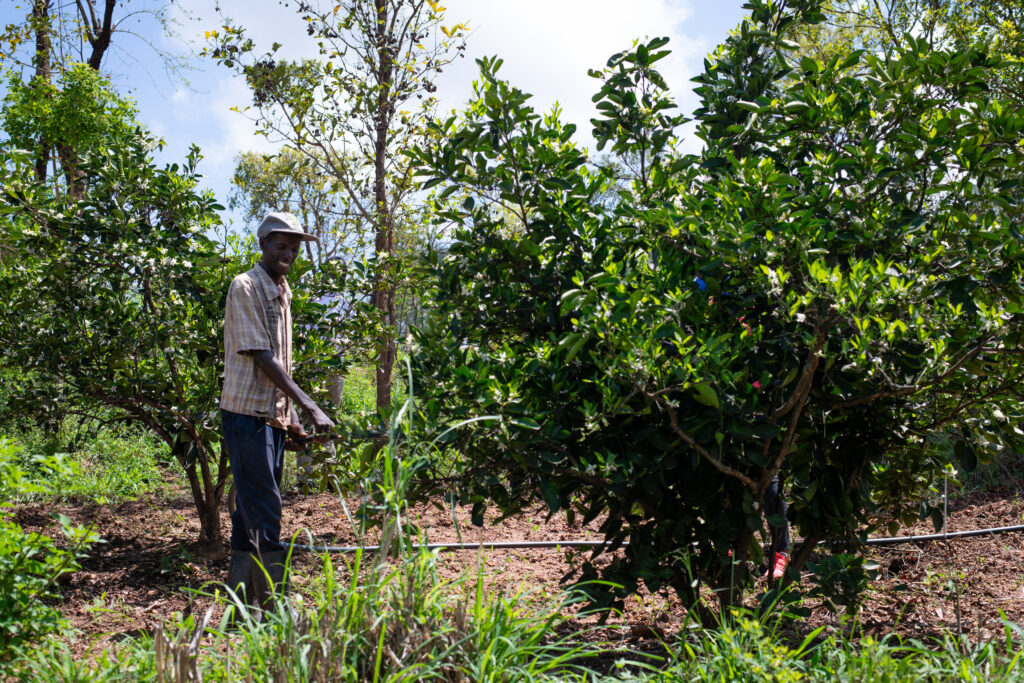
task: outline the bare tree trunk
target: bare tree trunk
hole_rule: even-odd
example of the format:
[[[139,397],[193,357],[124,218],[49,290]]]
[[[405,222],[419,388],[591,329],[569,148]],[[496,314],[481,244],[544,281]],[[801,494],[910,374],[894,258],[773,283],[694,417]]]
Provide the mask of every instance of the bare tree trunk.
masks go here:
[[[117,0],[105,0],[105,5],[102,22],[97,24],[92,0],[89,0],[88,4],[92,15],[92,28],[87,34],[87,38],[92,48],[92,52],[87,63],[92,69],[99,71],[102,59],[110,45],[114,26],[113,15]]]
[[[376,135],[374,155],[375,251],[378,261],[374,284],[373,303],[380,313],[381,326],[378,339],[378,361],[376,371],[376,402],[379,413],[384,413],[390,408],[392,373],[396,350],[394,337],[395,311],[394,302],[395,294],[391,276],[394,235],[392,208],[388,203],[386,180],[386,160],[390,115],[390,85],[393,71],[391,41],[388,26],[388,0],[375,0],[376,17],[377,65],[377,109],[375,113]],[[382,259],[386,265],[381,266]]]
[[[220,559],[225,555],[220,524],[220,506],[226,481],[224,462],[226,457],[222,449],[219,465],[218,482],[214,485],[209,475],[209,461],[199,462],[209,456],[205,453],[200,454],[195,461],[185,470],[200,522],[200,530],[197,546],[198,553],[202,556],[214,559]],[[199,464],[203,465],[201,471]]]
[[[33,0],[32,19],[36,37],[35,72],[35,78],[46,83],[51,83],[51,68],[52,50],[49,14],[50,0]],[[35,162],[35,171],[38,182],[42,183],[46,181],[48,166],[50,159],[50,146],[47,140],[40,138],[39,143],[39,148]]]
[[[32,21],[36,36],[35,76],[48,83],[51,81],[51,71],[52,49],[49,18],[50,0],[33,0]]]

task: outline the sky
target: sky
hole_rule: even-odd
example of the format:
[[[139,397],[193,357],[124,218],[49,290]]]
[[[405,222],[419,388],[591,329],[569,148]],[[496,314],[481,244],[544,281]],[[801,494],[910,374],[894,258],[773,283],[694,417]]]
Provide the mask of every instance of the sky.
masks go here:
[[[588,69],[603,67],[609,56],[629,47],[636,38],[668,36],[673,55],[659,65],[683,113],[691,113],[697,104],[690,80],[701,72],[703,60],[744,17],[743,0],[628,0],[445,0],[446,24],[466,23],[470,30],[465,58],[453,63],[437,82],[442,111],[461,108],[470,97],[477,72],[476,58],[495,54],[505,60],[500,74],[519,88],[534,95],[534,108],[547,112],[557,101],[567,120],[576,124],[580,143],[591,147],[589,119],[594,115],[591,99],[598,82],[587,75]],[[197,55],[204,43],[204,32],[221,26],[212,0],[176,0],[171,16],[176,22],[175,35],[164,35],[142,15],[139,23],[126,22],[126,27],[139,35],[115,34],[113,47],[102,66],[119,90],[136,98],[141,122],[167,142],[159,160],[169,163],[182,160],[191,144],[199,145],[204,157],[199,167],[205,183],[226,206],[235,158],[245,150],[272,152],[278,145],[254,134],[255,126],[231,107],[244,107],[250,102],[245,84],[229,70]],[[282,42],[279,55],[287,59],[314,55],[316,50],[289,0],[219,0],[225,15],[244,25],[259,48]],[[188,57],[189,68],[179,74],[167,74],[158,54],[147,42],[159,49]],[[0,26],[23,20],[25,0],[0,2]],[[123,0],[132,11],[161,5],[160,0]],[[685,150],[696,151],[697,140],[684,139]],[[226,212],[225,219],[242,229],[235,214]]]

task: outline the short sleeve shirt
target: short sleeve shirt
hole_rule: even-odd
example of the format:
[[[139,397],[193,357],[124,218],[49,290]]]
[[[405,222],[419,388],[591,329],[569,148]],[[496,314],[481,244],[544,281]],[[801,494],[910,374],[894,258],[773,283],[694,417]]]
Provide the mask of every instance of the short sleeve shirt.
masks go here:
[[[271,426],[284,429],[289,425],[291,405],[288,398],[254,362],[253,353],[257,351],[270,350],[288,374],[292,374],[292,322],[290,308],[292,293],[286,281],[279,287],[260,265],[236,277],[230,285],[225,310],[224,334],[225,342],[225,362],[224,381],[220,405],[222,409],[239,414],[264,417]]]

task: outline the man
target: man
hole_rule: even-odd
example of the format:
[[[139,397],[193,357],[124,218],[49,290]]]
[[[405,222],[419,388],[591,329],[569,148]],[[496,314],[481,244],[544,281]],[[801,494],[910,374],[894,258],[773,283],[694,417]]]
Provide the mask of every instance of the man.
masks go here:
[[[291,293],[286,277],[303,241],[318,241],[302,230],[293,214],[273,212],[268,214],[256,231],[263,257],[256,267],[234,279],[228,291],[225,313],[225,368],[221,407],[224,438],[235,482],[236,504],[232,517],[231,554],[227,585],[251,602],[266,606],[274,592],[285,593],[285,547],[280,540],[282,502],[280,491],[285,443],[287,435],[305,436],[295,406],[303,411],[316,432],[330,430],[334,422],[292,381],[292,346]]]
[[[782,493],[780,480],[778,472],[773,478],[764,495],[764,514],[768,518],[771,537],[769,557],[769,566],[765,577],[776,582],[784,578],[789,562],[790,544],[790,536],[787,520],[780,527],[772,524],[771,519],[775,517],[786,520],[788,508],[786,501]]]

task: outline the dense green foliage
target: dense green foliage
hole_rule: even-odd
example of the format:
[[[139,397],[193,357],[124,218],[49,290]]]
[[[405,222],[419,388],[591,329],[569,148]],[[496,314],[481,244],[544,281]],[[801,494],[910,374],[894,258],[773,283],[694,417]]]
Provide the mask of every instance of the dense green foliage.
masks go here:
[[[68,172],[74,172],[81,157],[107,146],[114,147],[125,145],[134,133],[136,109],[134,103],[116,94],[104,77],[86,65],[79,64],[67,69],[57,86],[38,78],[25,85],[16,76],[9,79],[0,117],[0,127],[7,135],[10,146],[33,152],[34,157],[41,155],[43,146],[55,146]]]
[[[3,216],[15,229],[22,257],[2,267],[4,287],[10,293],[3,302],[0,323],[4,364],[44,380],[37,386],[48,403],[73,402],[110,409],[156,433],[184,464],[203,523],[202,542],[219,542],[219,524],[216,513],[228,473],[225,459],[216,449],[217,435],[214,412],[219,392],[222,301],[233,270],[206,233],[218,220],[213,199],[195,192],[198,151],[194,149],[184,167],[159,168],[151,161],[153,141],[136,135],[124,146],[102,149],[82,160],[82,181],[87,189],[81,202],[39,183],[30,170],[28,157],[14,150],[5,156],[2,174],[4,192]]]
[[[858,49],[882,55],[896,47],[906,47],[909,40],[926,39],[930,45],[950,49],[964,48],[979,42],[988,43],[988,49],[1006,60],[1002,68],[990,74],[992,85],[1006,101],[1024,103],[1024,3],[1020,0],[888,0],[881,2],[866,3],[859,0],[825,0],[822,6],[827,20],[815,25],[794,25],[788,35],[801,46],[794,64],[799,63],[799,57],[811,56],[827,62],[836,57],[842,59]]]
[[[784,34],[795,24],[820,22],[819,2],[753,2],[751,16],[706,63],[695,122],[707,148],[697,157],[674,152],[677,118],[655,63],[667,54],[660,39],[611,57],[600,78],[594,136],[637,170],[631,187],[606,199],[615,181],[572,142],[572,127],[532,111],[526,95],[496,77],[496,61],[483,61],[477,96],[464,118],[439,123],[437,145],[418,151],[422,175],[441,190],[438,215],[459,229],[447,257],[435,259],[438,287],[433,319],[415,338],[417,377],[432,394],[423,411],[429,424],[493,413],[506,418],[500,427],[465,429],[456,444],[466,458],[443,485],[482,509],[491,500],[509,515],[543,500],[552,511],[603,519],[609,549],[630,544],[599,576],[621,586],[594,596],[610,603],[645,583],[652,590],[668,583],[706,620],[712,619],[699,587],[709,585],[725,603],[737,601],[750,580],[747,559],[759,559],[762,495],[780,470],[790,485],[789,520],[804,538],[792,565],[800,570],[820,539],[841,539],[853,547],[884,520],[915,520],[921,511],[918,496],[952,445],[967,469],[992,450],[1020,447],[1019,435],[1004,423],[1017,404],[1022,243],[1005,190],[1020,181],[1022,116],[992,96],[990,78],[1004,63],[976,48],[941,52],[919,39],[888,55],[853,54],[824,63],[807,58],[793,71]],[[862,586],[864,567],[852,556],[845,570],[829,572],[829,583]]]
[[[57,518],[68,541],[65,547],[59,547],[52,538],[36,533],[26,532],[5,512],[0,515],[0,667],[5,666],[11,658],[38,643],[39,638],[60,629],[64,621],[55,602],[60,594],[56,581],[62,576],[78,570],[83,551],[97,538],[85,528],[74,526],[64,517]],[[19,466],[17,449],[9,442],[0,439],[0,504],[9,504],[21,496],[38,490],[31,476]],[[49,467],[51,473],[60,471],[59,465]]]

